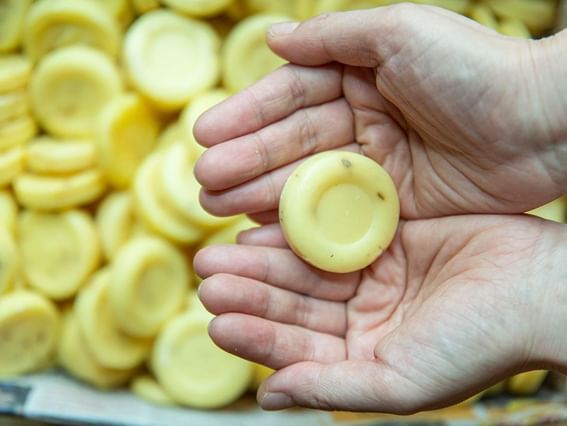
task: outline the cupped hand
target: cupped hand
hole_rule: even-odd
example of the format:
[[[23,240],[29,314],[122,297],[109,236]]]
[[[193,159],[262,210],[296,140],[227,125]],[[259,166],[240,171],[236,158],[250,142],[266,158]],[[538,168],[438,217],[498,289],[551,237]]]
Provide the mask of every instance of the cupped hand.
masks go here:
[[[241,238],[243,245],[209,247],[198,253],[195,260],[196,271],[206,279],[200,284],[199,295],[205,306],[217,316],[210,325],[209,332],[215,342],[226,351],[279,370],[260,387],[258,399],[264,409],[280,409],[296,405],[315,408],[406,413],[443,406],[462,400],[494,382],[523,369],[549,367],[546,363],[557,354],[567,353],[562,335],[563,321],[556,310],[564,310],[555,287],[565,284],[555,256],[565,256],[561,243],[563,228],[559,225],[521,216],[482,216],[478,215],[403,222],[392,245],[376,262],[363,271],[347,274],[326,273],[309,267],[288,250],[276,224],[246,232]]]
[[[402,218],[422,218],[469,212],[516,213],[536,207],[562,194],[565,182],[563,168],[567,155],[562,142],[565,107],[557,85],[563,78],[548,72],[545,54],[554,41],[526,41],[504,37],[465,18],[438,8],[414,5],[397,5],[379,9],[324,15],[301,24],[285,24],[272,28],[267,37],[271,49],[295,65],[287,65],[203,115],[194,130],[197,140],[209,148],[196,166],[196,175],[204,187],[200,202],[214,214],[257,213],[267,222],[275,220],[274,213],[283,184],[295,166],[306,157],[316,152],[334,149],[357,150],[383,164],[393,177],[400,192]]]

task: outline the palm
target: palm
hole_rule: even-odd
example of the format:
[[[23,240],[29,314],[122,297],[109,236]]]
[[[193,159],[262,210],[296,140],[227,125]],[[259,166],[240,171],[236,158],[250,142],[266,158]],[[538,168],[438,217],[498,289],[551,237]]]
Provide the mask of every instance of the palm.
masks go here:
[[[207,249],[199,254],[196,261],[197,270],[208,279],[202,284],[200,295],[207,308],[219,315],[210,330],[213,339],[223,348],[238,355],[287,372],[298,381],[323,369],[339,368],[361,378],[375,370],[382,372],[376,383],[381,398],[401,412],[407,407],[429,408],[464,398],[521,365],[527,357],[525,350],[527,337],[518,332],[517,323],[537,320],[525,317],[531,303],[528,294],[519,293],[518,283],[539,272],[533,268],[540,230],[535,219],[519,217],[465,217],[405,222],[389,250],[365,271],[349,274],[329,274],[308,267],[286,248],[281,247],[227,246]],[[368,401],[361,398],[359,405],[349,409],[366,409]],[[330,408],[331,404],[320,401],[320,408]],[[524,307],[511,312],[510,305]],[[382,389],[384,379],[390,384]],[[493,324],[500,324],[496,333]]]
[[[360,146],[361,152],[374,159],[385,167],[393,177],[400,193],[403,218],[420,218],[466,212],[521,212],[533,207],[533,195],[541,183],[549,180],[549,176],[537,152],[540,147],[535,141],[543,140],[536,134],[542,130],[513,125],[515,120],[508,107],[501,107],[511,115],[498,117],[498,123],[490,124],[495,111],[485,107],[498,102],[514,82],[501,82],[510,76],[509,70],[478,62],[473,73],[492,75],[487,79],[476,81],[453,81],[450,92],[445,89],[451,70],[439,70],[437,58],[433,55],[420,67],[421,77],[414,76],[409,65],[417,59],[408,54],[403,62],[384,66],[379,71],[344,66],[342,86],[344,98],[353,114],[346,116],[353,121],[354,139]],[[514,109],[526,108],[519,99],[514,99]],[[522,170],[534,170],[536,176],[517,173]],[[474,102],[482,94],[482,102]],[[444,49],[451,50],[451,46],[444,45]],[[541,194],[543,202],[548,194]],[[514,66],[513,61],[503,62]]]

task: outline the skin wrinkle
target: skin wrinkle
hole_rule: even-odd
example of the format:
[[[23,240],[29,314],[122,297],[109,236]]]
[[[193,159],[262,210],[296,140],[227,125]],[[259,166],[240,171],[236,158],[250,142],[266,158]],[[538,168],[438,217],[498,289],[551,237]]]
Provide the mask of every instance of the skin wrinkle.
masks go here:
[[[396,69],[396,65],[391,68],[383,67],[379,78],[376,82],[378,89],[389,102],[396,102],[401,104],[406,107],[405,110],[406,119],[408,122],[419,123],[428,123],[423,113],[421,113],[422,109],[418,109],[412,108],[410,112],[407,107],[411,104],[405,95],[407,88],[402,89],[397,87],[397,85],[391,82],[398,79],[399,73]],[[434,126],[429,126],[433,132],[438,132],[438,129],[444,129],[440,132],[444,132],[445,127],[437,118]],[[431,118],[435,118],[435,114],[432,114],[427,107],[428,112],[427,117]],[[424,129],[423,131],[426,135],[430,135],[430,131]],[[434,78],[431,74],[427,74],[426,79]],[[395,93],[398,95],[392,95],[389,93]],[[444,134],[444,138],[448,135]]]
[[[417,351],[418,353],[429,354],[427,355],[434,354],[437,359],[442,361],[439,365],[447,364],[447,362],[452,363],[457,370],[459,368],[454,364],[455,360],[444,356],[442,352],[439,352],[439,345],[427,342],[421,339],[417,338],[415,333],[413,333],[414,339],[418,345],[428,348],[424,351]],[[407,378],[410,382],[415,383],[415,376],[423,375],[422,367],[419,370],[411,369],[411,374],[407,373],[407,366],[413,364],[410,362],[408,363],[392,363],[392,368],[401,375]],[[448,381],[446,376],[443,374],[446,370],[442,371],[438,371],[433,367],[439,363],[434,362],[431,369],[427,369],[427,373],[435,372],[438,379],[442,379],[435,382],[444,382],[450,387],[452,381]],[[398,369],[398,364],[402,364],[406,367],[403,369]],[[431,363],[432,360],[422,359],[427,363]],[[427,393],[431,391],[431,389],[423,389]],[[414,357],[411,361],[415,361]]]
[[[253,90],[249,90],[247,93],[252,101],[251,104],[254,111],[254,115],[256,118],[256,122],[254,127],[258,128],[259,127],[266,121],[266,118],[264,114],[264,110],[257,97]]]
[[[383,9],[385,16],[384,22],[390,24],[390,28],[385,28],[382,33],[387,35],[385,40],[376,39],[367,41],[368,44],[376,54],[376,61],[375,67],[383,68],[388,66],[391,61],[396,59],[403,49],[408,40],[413,37],[403,34],[402,25],[406,23],[404,19],[410,16],[414,16],[415,10],[406,10],[414,5],[400,4],[394,8],[390,6]],[[379,58],[388,58],[384,61],[380,62]],[[392,38],[396,41],[391,41]]]
[[[463,240],[459,247],[453,250],[454,251],[446,261],[442,263],[441,267],[436,274],[437,276],[437,280],[444,281],[449,281],[462,273],[462,270],[457,269],[455,272],[443,274],[445,272],[450,269],[454,268],[453,263],[456,259],[460,259],[463,254],[466,250],[470,249],[469,245],[477,238],[475,235],[472,235],[467,238]],[[429,281],[427,273],[423,281],[425,284],[430,283],[435,280],[432,280],[429,276]],[[430,295],[424,295],[425,298],[430,297]]]
[[[311,304],[310,306],[309,299],[304,295],[300,295],[296,299],[296,305],[293,309],[295,313],[295,325],[302,326],[306,328],[313,329],[310,325],[308,320],[312,314]]]
[[[262,300],[264,304],[263,306],[264,306],[263,312],[259,315],[259,317],[264,318],[270,318],[274,315],[269,314],[273,311],[272,297],[271,299],[268,287],[263,287],[263,290],[261,291],[262,295]]]
[[[279,197],[280,191],[278,191],[276,183],[272,174],[266,174],[267,184],[266,199],[265,206],[277,206],[279,201]]]
[[[256,147],[255,152],[258,156],[258,162],[259,168],[254,170],[254,173],[250,176],[254,177],[260,175],[266,171],[270,170],[270,157],[266,143],[263,139],[260,132],[254,132],[253,135],[254,146]]]
[[[428,357],[422,356],[422,366],[425,364],[427,371],[426,373],[421,369],[412,369],[412,373],[411,376],[405,376],[409,379],[417,374],[423,376],[433,375],[436,379],[435,381],[438,385],[450,387],[452,381],[449,374],[448,376],[446,371],[452,368],[453,370],[458,369],[458,365],[455,364],[454,360],[446,356],[447,352],[440,351],[439,342],[432,343],[428,343],[426,339],[414,338],[413,342],[426,350],[418,351],[412,356],[418,358],[423,354],[427,354]],[[445,365],[445,371],[438,370],[436,367],[439,365]],[[429,359],[433,355],[434,360]],[[401,370],[397,370],[398,374]],[[430,368],[427,370],[428,365]],[[405,371],[408,366],[406,366]]]
[[[270,279],[271,273],[270,258],[269,259],[269,256],[263,258],[262,267],[262,273],[259,275],[263,278],[260,279],[261,282],[271,283],[274,282]]]
[[[395,376],[396,386],[393,387],[407,390],[408,386],[401,386],[398,384],[400,379],[404,380],[409,386],[409,388],[417,389],[416,394],[428,395],[432,390],[419,382],[414,380],[415,377],[423,375],[423,371],[418,369],[417,371],[411,370],[408,368],[408,364],[399,362],[398,353],[395,351],[384,351],[387,353],[394,355],[391,360],[382,356],[379,356],[380,361],[386,370],[390,370]],[[412,401],[409,401],[406,394],[398,396],[399,402],[395,405],[402,404],[402,407],[404,403],[411,407]],[[406,411],[403,407],[401,413],[406,414]],[[392,346],[391,340],[393,339],[389,339],[388,345]],[[420,407],[414,411],[416,412],[420,410]],[[414,413],[412,409],[408,414]],[[401,355],[404,351],[398,351]]]
[[[431,177],[429,182],[416,182],[414,177],[413,188],[413,194],[415,194],[415,198],[417,211],[424,212],[427,216],[432,215],[428,211],[427,205],[432,203],[423,199],[426,198],[421,196],[418,194],[430,195],[434,200],[438,196],[442,197],[448,204],[452,210],[458,209],[458,207],[450,196],[453,190],[436,172]],[[435,170],[430,157],[429,150],[420,145],[422,155],[420,157],[422,161],[426,162],[431,169]],[[415,145],[410,143],[410,151],[412,155],[412,164],[419,164],[419,160],[415,156],[416,152]],[[440,183],[451,191],[447,193],[438,190],[438,184]],[[431,185],[435,191],[419,190],[420,186],[423,189],[427,185]]]
[[[461,165],[455,163],[459,162],[458,158],[450,157],[444,160],[451,166],[451,172],[455,173],[458,175],[473,188],[500,200],[511,202],[514,200],[508,200],[497,194],[492,192],[493,186],[489,184],[486,188],[473,180],[469,175],[465,173],[466,167],[458,167]],[[453,190],[452,186],[448,181],[454,181],[451,176],[449,179],[444,179],[442,171],[444,169],[439,169],[432,165],[432,167],[435,171],[437,176],[439,176],[445,185],[447,189],[455,193],[455,195],[460,196],[466,205],[474,205],[474,200],[468,199],[466,197],[470,191],[461,191]],[[488,210],[492,210],[490,207]]]
[[[267,362],[270,360],[276,346],[276,336],[277,336],[275,327],[273,323],[269,322],[266,323],[270,326],[271,331],[270,336],[271,336],[270,341],[269,347],[265,348],[267,349],[264,354],[265,358],[265,362],[261,362],[264,364],[269,365],[275,365],[271,362]]]
[[[320,151],[322,144],[320,140],[321,134],[329,131],[329,129],[314,125],[313,116],[316,115],[316,122],[320,122],[322,118],[321,115],[323,111],[329,115],[338,113],[335,109],[345,109],[347,114],[350,114],[350,110],[346,107],[346,103],[339,103],[341,98],[321,106],[317,106],[304,108],[296,112],[276,123],[272,126],[286,126],[291,128],[298,133],[293,140],[299,142],[299,150],[305,155]],[[253,178],[267,172],[282,166],[282,160],[271,161],[279,156],[286,155],[285,151],[291,149],[281,144],[274,144],[267,142],[274,139],[281,131],[274,130],[271,125],[262,130],[255,132],[251,135],[255,148],[255,152],[259,158],[256,162],[260,164],[248,175]],[[343,129],[339,129],[335,138],[342,134]],[[297,121],[298,124],[293,123],[289,120]],[[341,120],[345,115],[341,114]],[[340,137],[337,139],[341,140],[344,138]],[[284,155],[279,153],[284,151]]]
[[[551,180],[559,187],[564,183],[562,161],[559,160],[562,158],[560,147],[565,144],[567,136],[567,130],[561,131],[562,130],[554,131],[554,122],[547,112],[546,104],[543,103],[541,93],[546,93],[544,82],[549,80],[547,73],[542,74],[540,71],[540,64],[542,59],[535,48],[535,44],[531,41],[527,44],[528,48],[528,66],[529,70],[533,76],[534,90],[530,100],[535,104],[536,102],[540,105],[539,109],[542,113],[544,121],[546,122],[548,131],[547,138],[551,141],[550,145],[541,148],[547,151],[552,150],[552,155],[548,157],[554,161],[548,161],[546,169]],[[526,92],[530,94],[528,83],[528,79],[525,80]],[[553,39],[546,42],[552,43]]]
[[[270,224],[278,222],[279,214],[278,210],[271,210],[263,212],[256,213],[252,213],[246,214],[250,219],[259,224]]]
[[[321,144],[319,138],[319,132],[316,131],[313,125],[312,119],[306,109],[302,109],[300,113],[302,115],[302,119],[299,120],[299,125],[297,129],[303,155],[305,156],[318,151]]]
[[[444,249],[448,243],[447,241],[443,241],[437,251],[425,266],[425,274],[421,280],[416,279],[412,274],[408,272],[408,283],[414,283],[411,287],[413,289],[412,294],[407,294],[407,297],[401,301],[400,305],[405,308],[406,313],[411,313],[406,309],[412,305],[417,306],[416,301],[422,301],[430,296],[429,292],[425,294],[421,294],[425,289],[430,287],[432,280],[430,275],[437,275],[443,268],[446,265],[450,262],[450,258],[448,261],[439,262],[439,258],[445,256]],[[408,271],[415,270],[415,269],[408,266]],[[420,274],[423,274],[423,269],[420,268]]]
[[[399,296],[387,302],[389,306],[374,306],[374,309],[379,311],[381,315],[377,317],[372,322],[364,321],[364,326],[361,325],[361,320],[359,317],[355,323],[350,324],[350,327],[354,327],[353,331],[347,335],[347,341],[354,347],[354,342],[358,341],[357,336],[366,334],[368,330],[380,327],[391,326],[392,321],[400,306],[401,301],[404,299],[408,286],[405,277],[401,280],[404,284],[402,290],[397,292]],[[407,265],[403,243],[395,245],[394,250],[399,250],[404,254],[395,256],[396,259],[402,259],[406,268],[406,277],[407,275]],[[362,312],[370,312],[370,310],[366,310],[359,306],[353,304],[354,299],[347,304],[348,308],[354,311],[358,314]],[[372,267],[370,270],[371,278],[365,273],[361,279],[361,283],[367,280],[375,279],[379,283],[379,277],[374,278],[378,273]],[[374,344],[369,349],[368,355],[365,356],[364,359],[371,359],[373,351]],[[362,290],[365,285],[361,284],[358,289]],[[349,316],[348,321],[353,322]],[[387,285],[387,283],[382,283],[382,285]],[[349,345],[346,347],[348,352]]]
[[[274,318],[274,320],[281,321],[277,318],[282,318],[291,315],[291,321],[286,323],[299,326],[313,330],[318,332],[330,334],[339,337],[343,337],[346,329],[345,316],[337,315],[335,317],[336,321],[332,323],[323,323],[311,322],[308,320],[316,318],[316,309],[314,305],[315,301],[320,305],[316,308],[320,310],[328,309],[328,312],[335,312],[338,307],[335,302],[322,299],[316,299],[311,296],[291,293],[288,296],[276,291],[288,292],[288,290],[279,288],[271,285],[261,286],[261,282],[254,279],[248,278],[259,291],[254,292],[256,299],[252,295],[250,301],[242,300],[242,304],[249,304],[254,307],[258,306],[262,308],[260,312],[251,313],[249,314],[263,318]],[[285,312],[281,311],[277,302],[283,297],[289,298],[295,306],[287,308]],[[231,280],[232,276],[228,274],[224,274],[225,282]],[[280,299],[274,299],[275,295],[279,295]],[[227,292],[230,288],[225,286]],[[286,301],[285,306],[289,306]],[[218,314],[223,312],[214,312]]]
[[[325,38],[321,38],[321,45],[323,49],[324,53],[327,58],[331,58],[335,55],[332,55],[328,45]],[[320,15],[314,18],[314,19],[318,25],[326,20],[328,20],[331,14],[329,13],[324,13]]]
[[[527,57],[528,59],[527,64],[529,69],[526,75],[531,75],[533,79],[527,78],[522,80],[521,82],[524,86],[524,90],[528,95],[530,104],[540,106],[536,108],[542,112],[543,119],[546,124],[543,129],[548,129],[548,133],[546,136],[551,142],[553,144],[557,143],[556,135],[551,134],[554,127],[553,123],[549,116],[546,113],[545,105],[542,104],[543,100],[540,93],[546,93],[542,80],[538,71],[538,63],[541,59],[536,59],[536,54],[534,51],[534,43],[528,40],[527,45]],[[531,87],[530,82],[535,86],[533,92],[529,91]]]
[[[417,118],[416,122],[424,122],[422,113],[420,114],[419,110],[412,110],[412,114],[419,118]],[[438,129],[444,129],[444,126],[440,125],[442,124],[438,122],[436,123],[434,132],[438,132],[437,128]],[[385,76],[384,78],[376,82],[379,86],[381,82],[385,83],[389,80]],[[466,120],[456,120],[456,125],[460,122],[463,123],[462,127],[465,128],[465,124]],[[394,71],[392,74],[392,78],[396,79],[398,74]],[[387,95],[389,90],[387,89],[388,83],[383,92]],[[397,92],[404,92],[401,90],[397,90]],[[406,100],[404,104],[409,104]],[[443,149],[448,149],[445,145]],[[449,135],[445,134],[444,136],[446,137]],[[462,150],[460,153],[463,154]],[[424,54],[426,53],[422,53],[422,55]],[[430,76],[430,74],[427,75]]]
[[[311,390],[307,392],[311,397],[313,401],[315,407],[322,410],[330,410],[333,408],[331,403],[320,396],[321,394],[325,395],[329,392],[317,392],[313,390],[324,389],[322,377],[323,370],[331,368],[325,364],[318,369],[316,371],[317,373],[314,379],[307,383],[311,383]]]
[[[305,105],[307,97],[306,94],[305,86],[302,82],[296,67],[287,64],[283,66],[292,77],[289,87],[291,94],[291,101],[295,107],[296,110],[299,109]]]

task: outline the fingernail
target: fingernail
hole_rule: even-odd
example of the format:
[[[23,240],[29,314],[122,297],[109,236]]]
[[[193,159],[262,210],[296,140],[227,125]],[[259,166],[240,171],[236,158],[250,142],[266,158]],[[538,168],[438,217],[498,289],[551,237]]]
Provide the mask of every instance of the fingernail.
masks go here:
[[[279,36],[291,34],[299,25],[299,23],[297,22],[281,22],[283,23],[278,23],[271,25],[268,31],[271,36]]]
[[[295,405],[292,399],[286,394],[282,393],[265,392],[259,402],[261,407],[265,410],[278,410],[291,407]]]

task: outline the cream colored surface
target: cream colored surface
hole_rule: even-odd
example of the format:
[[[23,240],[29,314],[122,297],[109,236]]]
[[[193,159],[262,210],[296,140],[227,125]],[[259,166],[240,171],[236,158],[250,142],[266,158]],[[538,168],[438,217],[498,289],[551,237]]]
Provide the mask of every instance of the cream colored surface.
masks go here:
[[[265,43],[266,32],[269,26],[274,23],[293,20],[285,15],[258,14],[249,17],[240,22],[232,29],[224,43],[222,51],[222,80],[225,87],[232,92],[237,92],[247,87],[262,77],[285,63],[285,61],[274,54]]]
[[[158,184],[158,190],[162,192],[164,201],[181,216],[191,223],[200,228],[206,230],[217,228],[229,224],[234,218],[220,217],[214,216],[205,211],[199,203],[199,194],[201,186],[196,179],[193,172],[193,162],[191,159],[191,154],[186,144],[174,144],[164,152],[163,163]]]
[[[10,185],[15,177],[22,172],[24,165],[24,149],[21,147],[14,147],[6,151],[0,152],[0,187]]]
[[[32,3],[32,0],[3,0],[2,5],[2,10],[0,13],[0,53],[9,52],[15,50],[21,42],[24,20],[29,8]]]
[[[8,228],[4,226],[0,226],[0,296],[12,290],[14,287],[19,272],[20,264],[19,255],[14,240],[13,232]]]
[[[450,10],[457,13],[463,14],[467,12],[472,4],[472,0],[410,0],[411,2],[419,4],[430,5],[439,7]]]
[[[527,212],[528,214],[559,223],[563,223],[567,222],[567,196],[562,196],[544,205],[532,210]]]
[[[92,136],[96,127],[98,115],[105,105],[122,92],[122,82],[117,68],[110,58],[95,49],[84,46],[72,46],[52,52],[41,61],[33,73],[30,85],[30,91],[32,104],[35,115],[42,127],[53,135],[63,137]]]
[[[132,22],[133,16],[132,8],[134,7],[135,1],[127,0],[97,0],[97,1],[122,27],[126,26]]]
[[[132,393],[151,403],[161,405],[174,405],[175,403],[173,399],[169,396],[165,390],[152,376],[145,374],[137,376],[133,379],[130,385],[130,389]]]
[[[514,37],[528,39],[532,37],[530,31],[523,21],[516,18],[507,18],[502,20],[499,26],[499,32],[502,34]]]
[[[161,0],[164,4],[179,12],[189,16],[200,17],[207,17],[219,14],[228,8],[234,0]]]
[[[155,9],[159,8],[161,5],[159,1],[157,0],[131,0],[132,6],[133,9],[136,14],[139,15],[143,14]]]
[[[534,370],[521,373],[514,376],[509,379],[507,385],[508,390],[513,394],[518,395],[533,395],[538,391],[547,376],[547,371],[541,370]]]
[[[189,265],[177,249],[170,243],[158,237],[139,236],[132,239],[119,250],[111,265],[111,279],[109,295],[109,301],[118,325],[125,332],[134,336],[145,337],[151,337],[157,334],[162,325],[181,309],[185,297],[190,287]]]
[[[178,121],[174,121],[167,126],[160,134],[156,146],[155,151],[163,151],[170,147],[176,143],[185,143],[186,137],[181,126]]]
[[[113,388],[123,385],[132,377],[135,372],[131,370],[117,370],[104,367],[98,363],[96,359],[90,351],[80,330],[78,322],[72,309],[70,309],[64,314],[61,336],[57,345],[57,357],[60,364],[75,377],[100,388]]]
[[[37,61],[50,52],[57,49],[75,45],[83,45],[93,47],[113,57],[117,57],[120,49],[120,31],[118,23],[108,12],[99,0],[39,0],[34,3],[25,19],[25,26],[23,32],[23,39],[24,51],[30,60]]]
[[[4,150],[18,146],[25,143],[35,136],[38,130],[35,122],[33,118],[27,115],[23,115],[12,120],[0,123],[0,150]]]
[[[59,319],[57,310],[53,303],[37,294],[26,291],[18,291],[0,297],[0,377],[32,372],[45,364],[54,351],[58,335],[58,325]]]
[[[296,253],[307,262],[323,270],[342,273],[359,270],[369,265],[387,248],[395,234],[399,218],[399,202],[396,189],[390,177],[384,169],[375,162],[359,154],[341,151],[331,151],[314,155],[298,167],[288,179],[281,195],[279,212],[281,225],[287,241]]]
[[[116,192],[109,195],[102,201],[97,210],[96,215],[96,223],[101,245],[103,255],[108,260],[112,260],[118,251],[128,240],[135,233],[136,220],[134,212],[134,203],[130,192],[125,191],[123,192]]]
[[[85,212],[78,210],[71,210],[61,213],[42,213],[31,211],[22,212],[19,219],[19,248],[24,267],[23,274],[30,287],[55,300],[64,300],[74,295],[99,264],[100,250],[95,227],[91,217]]]
[[[313,16],[316,6],[319,2],[316,0],[292,0],[282,1],[260,0],[244,0],[248,10],[252,13],[266,13],[282,15],[293,17],[300,20],[308,19],[309,17]]]
[[[181,16],[169,10],[159,9],[141,16],[130,28],[126,34],[123,55],[128,77],[136,88],[158,106],[165,109],[180,109],[197,94],[214,86],[218,80],[219,70],[219,56],[220,40],[211,26],[204,22]]]
[[[95,168],[75,174],[67,176],[56,176],[38,175],[25,173],[18,175],[14,181],[14,192],[19,203],[28,208],[48,211],[65,209],[85,205],[99,198],[106,188],[106,184],[100,170]]]
[[[97,165],[97,157],[96,148],[93,142],[87,141],[61,141],[43,136],[33,140],[25,149],[26,157],[25,162],[27,170],[32,173],[40,174],[65,175],[73,173],[82,172]]]
[[[97,141],[99,152],[100,165],[109,183],[118,188],[125,188],[129,186],[135,174],[138,167],[146,156],[153,150],[156,144],[160,126],[157,118],[140,96],[132,94],[125,94],[107,103],[100,113],[97,130]]]
[[[480,3],[475,3],[471,8],[468,15],[474,20],[483,25],[487,27],[498,31],[500,26],[496,17],[493,11],[489,7],[484,4]]]
[[[31,64],[27,57],[20,54],[10,54],[6,55],[0,55],[0,93],[4,93],[24,88],[26,86],[31,73]]]
[[[110,283],[110,270],[105,268],[100,270],[92,277],[87,285],[79,293],[74,305],[75,312],[81,332],[90,351],[99,364],[107,368],[120,369],[129,369],[140,366],[151,349],[151,340],[131,336],[123,332],[119,327],[111,308],[108,295]]]
[[[555,17],[556,0],[483,0],[483,3],[490,7],[499,18],[512,18],[521,20],[533,32],[537,34],[553,25]]]
[[[205,150],[205,148],[198,144],[193,135],[193,128],[199,116],[209,109],[225,100],[230,96],[229,92],[224,89],[215,89],[198,95],[182,112],[179,121],[179,125],[185,136],[185,140],[189,148],[191,157],[195,162]]]
[[[217,230],[204,239],[199,246],[201,248],[208,246],[219,244],[235,244],[238,234],[243,231],[260,226],[258,224],[250,219],[245,215],[239,215],[230,223]]]
[[[255,392],[257,391],[260,386],[267,378],[273,374],[275,370],[260,364],[253,364],[253,372],[252,379],[249,385],[249,390]]]
[[[158,187],[156,183],[161,172],[162,162],[161,154],[151,154],[140,167],[134,182],[133,193],[136,207],[141,216],[150,229],[166,237],[175,242],[186,244],[193,244],[198,242],[203,236],[203,231],[198,227],[180,215],[167,206],[163,199],[163,195]]]
[[[5,93],[0,93],[0,126],[9,121],[19,118],[28,114],[30,108],[28,98],[27,90],[23,89],[19,89]]]
[[[13,235],[15,235],[16,226],[19,210],[19,208],[11,192],[7,190],[0,190],[0,226],[4,227]]]
[[[177,402],[194,408],[209,409],[221,407],[233,402],[243,394],[249,385],[252,375],[252,364],[225,352],[216,346],[207,333],[207,328],[212,315],[204,313],[203,309],[192,306],[188,312],[178,316],[166,325],[156,340],[152,355],[152,366],[159,382],[170,396]]]

